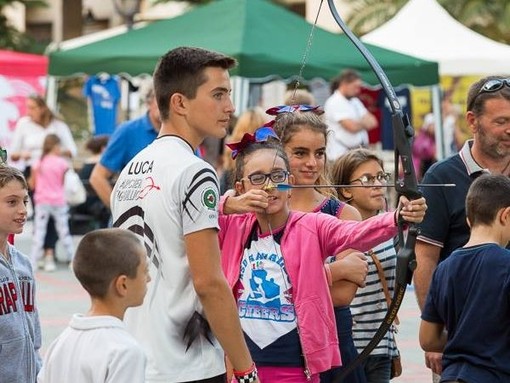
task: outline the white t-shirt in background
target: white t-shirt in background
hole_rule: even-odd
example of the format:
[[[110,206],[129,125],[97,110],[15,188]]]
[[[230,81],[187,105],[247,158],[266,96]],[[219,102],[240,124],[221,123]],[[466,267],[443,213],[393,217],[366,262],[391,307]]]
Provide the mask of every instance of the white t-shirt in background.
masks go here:
[[[359,120],[369,112],[359,99],[355,97],[347,99],[337,90],[327,99],[324,106],[325,116],[325,120],[328,127],[328,138],[326,152],[328,160],[333,161],[349,150],[358,147],[368,145],[368,133],[365,129],[355,133],[352,133],[343,128],[340,121],[345,120]]]

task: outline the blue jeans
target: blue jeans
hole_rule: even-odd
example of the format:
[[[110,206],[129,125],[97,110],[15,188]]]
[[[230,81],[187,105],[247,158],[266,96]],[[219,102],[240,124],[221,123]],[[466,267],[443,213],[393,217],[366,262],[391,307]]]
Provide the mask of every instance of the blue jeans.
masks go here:
[[[390,356],[376,355],[374,356],[368,356],[364,363],[364,369],[367,383],[390,383],[391,365],[391,361]]]

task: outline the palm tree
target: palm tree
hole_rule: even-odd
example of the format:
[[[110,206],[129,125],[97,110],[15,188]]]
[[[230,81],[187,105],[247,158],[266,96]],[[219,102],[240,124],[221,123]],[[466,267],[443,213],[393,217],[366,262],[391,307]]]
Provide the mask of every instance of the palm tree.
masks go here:
[[[452,16],[466,26],[492,39],[505,43],[510,43],[510,2],[506,0],[437,0]],[[361,35],[365,34],[386,22],[392,17],[406,4],[408,0],[345,0],[352,8],[351,14],[346,21],[356,34]]]
[[[16,50],[28,50],[32,44],[32,41],[26,34],[19,31],[11,25],[9,23],[7,19],[3,14],[3,11],[6,6],[11,5],[15,3],[19,3],[29,7],[46,6],[47,4],[41,0],[0,0],[0,48]]]
[[[510,2],[507,0],[471,0],[443,1],[442,3],[446,10],[465,25],[470,28],[494,40],[509,44],[510,42]]]
[[[383,24],[390,19],[406,4],[407,0],[345,0],[345,2],[349,4],[351,8],[350,14],[346,21],[350,28],[358,35],[363,35]]]

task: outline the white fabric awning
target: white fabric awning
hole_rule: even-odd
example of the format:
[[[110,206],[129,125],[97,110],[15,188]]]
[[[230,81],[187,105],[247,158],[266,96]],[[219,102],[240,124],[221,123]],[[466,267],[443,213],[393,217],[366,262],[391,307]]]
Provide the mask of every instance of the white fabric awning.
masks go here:
[[[362,37],[362,41],[413,56],[439,63],[439,74],[444,75],[460,76],[465,75],[475,75],[506,74],[510,73],[510,46],[496,42],[469,29],[456,20],[434,0],[410,0],[393,18],[383,25]]]

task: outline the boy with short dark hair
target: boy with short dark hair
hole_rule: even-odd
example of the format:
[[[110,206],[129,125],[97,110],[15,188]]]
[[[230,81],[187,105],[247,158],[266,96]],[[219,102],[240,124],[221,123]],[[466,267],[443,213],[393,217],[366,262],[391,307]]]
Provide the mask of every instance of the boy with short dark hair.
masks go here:
[[[146,292],[146,285],[149,280],[146,250],[136,235],[125,229],[99,229],[91,232],[84,236],[79,244],[73,262],[73,269],[77,278],[91,298],[91,308],[86,315],[75,314],[68,327],[51,345],[45,357],[42,369],[38,377],[38,383],[59,383],[63,382],[84,383],[144,382],[146,358],[137,341],[126,330],[122,321],[127,308],[141,305]]]
[[[214,168],[194,154],[206,137],[221,138],[225,136],[235,109],[230,96],[232,88],[228,71],[236,65],[235,59],[219,53],[192,47],[178,47],[166,53],[159,61],[153,76],[155,93],[161,118],[161,127],[158,139],[141,151],[128,163],[119,176],[111,196],[113,226],[132,230],[142,237],[150,257],[150,271],[155,281],[149,284],[149,296],[142,306],[129,311],[126,316],[126,326],[147,351],[148,363],[146,378],[148,383],[171,382],[193,382],[224,383],[226,379],[224,353],[228,356],[240,382],[258,383],[256,369],[243,336],[234,297],[222,271],[218,235],[219,182]]]
[[[510,250],[504,248],[510,240],[510,178],[502,175],[482,175],[471,184],[466,199],[466,210],[468,223],[471,228],[470,238],[465,246],[456,250],[446,260],[439,264],[434,274],[423,312],[420,333],[420,344],[424,351],[431,352],[443,352],[441,382],[510,382],[510,376],[510,272]]]

